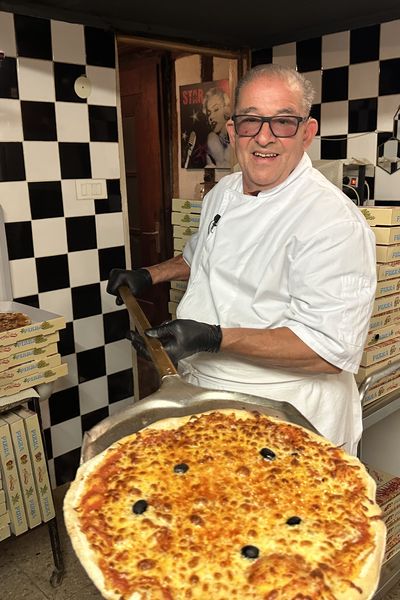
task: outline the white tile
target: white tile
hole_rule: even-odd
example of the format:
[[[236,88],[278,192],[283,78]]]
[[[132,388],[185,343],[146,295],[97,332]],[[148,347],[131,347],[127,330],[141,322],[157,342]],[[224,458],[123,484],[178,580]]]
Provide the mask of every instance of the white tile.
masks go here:
[[[389,174],[378,166],[377,166],[375,170],[375,190],[374,195],[375,199],[380,200],[399,200],[400,180],[400,170],[393,174]]]
[[[273,47],[273,63],[289,67],[296,68],[296,42],[279,45]]]
[[[311,144],[307,150],[307,153],[312,161],[316,160],[320,160],[321,152],[321,141],[319,136],[314,138]]]
[[[378,97],[378,107],[377,128],[378,132],[386,131],[393,132],[393,122],[394,116],[400,104],[400,94],[393,94],[395,95],[390,95]]]
[[[92,178],[96,179],[118,179],[120,176],[119,149],[118,143],[108,142],[90,142],[90,149],[91,164],[92,174]]]
[[[108,394],[107,377],[101,377],[85,382],[79,385],[80,413],[83,415],[94,411],[109,405],[108,404]]]
[[[32,220],[32,231],[35,257],[55,256],[61,254],[66,254],[68,250],[66,232],[65,218],[60,217],[58,218],[38,219]]]
[[[56,102],[55,107],[57,131],[57,138],[59,142],[89,142],[90,139],[88,109],[87,104],[83,104],[67,102]]]
[[[382,60],[400,57],[400,19],[380,24],[380,59]]]
[[[99,347],[100,346],[104,346],[104,328],[102,315],[96,315],[94,316],[75,320],[73,323],[75,346],[76,353],[81,351]]]
[[[36,266],[34,258],[28,258],[24,259],[12,260],[9,262],[13,296],[15,298],[38,294],[38,286],[36,274]]]
[[[86,65],[86,74],[90,82],[92,87],[90,96],[88,98],[88,104],[111,106],[116,106],[116,70],[112,68],[100,67]]]
[[[112,294],[107,293],[106,289],[107,285],[107,281],[101,281],[100,284],[101,297],[102,309],[102,313],[107,313],[125,309],[124,305],[120,306],[116,305],[115,300],[115,296],[111,295]]]
[[[24,141],[23,145],[26,174],[26,179],[28,182],[41,181],[53,181],[62,179],[61,178],[58,142],[28,141]]]
[[[82,442],[82,430],[80,417],[77,417],[61,423],[51,426],[51,437],[53,452],[53,457],[55,458],[64,454],[81,446]]]
[[[336,102],[322,103],[321,108],[321,117],[320,132],[321,136],[326,136],[347,134],[348,130],[348,101],[340,101]]]
[[[56,380],[54,386],[54,391],[60,391],[78,385],[78,380],[77,363],[76,354],[70,354],[62,357],[62,363],[66,363],[68,366],[68,374]]]
[[[75,287],[94,283],[98,283],[100,279],[99,266],[98,252],[95,248],[94,250],[90,250],[71,252],[68,255],[68,259],[70,282],[71,287]]]
[[[53,61],[60,62],[78,64],[85,64],[86,60],[85,42],[84,35],[84,25],[52,20],[51,23],[52,47],[53,51]]]
[[[93,199],[81,200],[77,199],[75,180],[62,180],[61,184],[64,210],[64,213],[66,217],[93,215],[95,214],[95,205]]]
[[[349,89],[348,96],[350,100],[355,99],[376,97],[378,96],[379,82],[379,61],[372,62],[369,62],[352,65],[349,66]]]
[[[315,97],[313,103],[317,104],[321,102],[321,97],[322,75],[322,70],[307,72],[301,73],[305,78],[310,81],[315,91]]]
[[[104,248],[124,245],[124,236],[123,217],[122,213],[105,213],[96,215],[95,219],[96,221],[97,245],[98,248]]]
[[[330,34],[322,36],[322,68],[333,68],[342,66],[346,66],[349,64],[350,36],[350,31],[343,31],[338,33]]]
[[[128,397],[128,398],[122,400],[111,404],[109,406],[109,414],[112,415],[116,414],[132,406],[136,398],[132,397]]]
[[[55,101],[55,91],[53,67],[53,62],[37,59],[25,58],[19,57],[18,63],[19,96],[21,100],[50,101]]]
[[[31,221],[31,214],[28,187],[27,182],[23,181],[17,182],[0,182],[0,205],[2,208],[5,222],[27,221]]]
[[[66,322],[71,322],[73,319],[72,305],[71,290],[70,288],[64,288],[62,289],[39,293],[39,305],[41,309],[64,316]]]
[[[127,369],[133,368],[133,356],[132,345],[130,341],[125,339],[105,345],[106,369],[107,374],[115,373]]]
[[[0,141],[23,141],[22,119],[21,114],[20,100],[0,98],[0,121],[1,125],[0,130]]]
[[[362,159],[374,165],[376,164],[377,144],[377,134],[373,132],[374,133],[356,134],[349,134],[347,144],[347,159]]]
[[[0,12],[0,32],[1,48],[4,52],[6,57],[16,57],[16,44],[14,24],[14,14],[7,12]]]

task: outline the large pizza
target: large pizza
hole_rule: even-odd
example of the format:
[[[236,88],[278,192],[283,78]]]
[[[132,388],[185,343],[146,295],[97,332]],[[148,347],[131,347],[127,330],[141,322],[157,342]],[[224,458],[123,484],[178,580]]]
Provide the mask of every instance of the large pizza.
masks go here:
[[[375,498],[375,484],[361,463],[324,439],[299,426],[253,412],[225,409],[184,417],[164,419],[122,439],[80,467],[66,495],[64,507],[65,522],[75,551],[88,574],[106,599],[119,600],[365,600],[371,598],[377,586],[385,546],[385,528]]]

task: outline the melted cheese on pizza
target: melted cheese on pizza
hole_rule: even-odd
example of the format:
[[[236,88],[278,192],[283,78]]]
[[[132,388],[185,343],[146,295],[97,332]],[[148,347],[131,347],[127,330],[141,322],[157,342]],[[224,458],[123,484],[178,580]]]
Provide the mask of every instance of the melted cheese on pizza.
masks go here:
[[[235,414],[213,413],[195,416],[177,429],[146,429],[124,439],[105,453],[104,460],[89,477],[77,508],[80,527],[91,547],[105,579],[105,587],[123,599],[170,600],[198,599],[333,600],[350,590],[364,599],[363,590],[354,585],[367,558],[374,549],[375,541],[371,521],[380,517],[368,495],[362,466],[355,461],[346,461],[341,450],[321,443],[304,430],[261,415],[239,420]]]

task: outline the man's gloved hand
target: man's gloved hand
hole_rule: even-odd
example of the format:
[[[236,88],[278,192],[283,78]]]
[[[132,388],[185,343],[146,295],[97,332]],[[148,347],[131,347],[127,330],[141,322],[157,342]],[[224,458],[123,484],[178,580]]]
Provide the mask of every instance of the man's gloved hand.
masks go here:
[[[138,296],[151,287],[153,283],[150,273],[147,269],[142,268],[131,270],[127,270],[115,268],[111,270],[106,290],[110,294],[116,296],[116,304],[122,306],[123,302],[118,292],[118,288],[121,286],[127,286],[131,291],[134,296]]]

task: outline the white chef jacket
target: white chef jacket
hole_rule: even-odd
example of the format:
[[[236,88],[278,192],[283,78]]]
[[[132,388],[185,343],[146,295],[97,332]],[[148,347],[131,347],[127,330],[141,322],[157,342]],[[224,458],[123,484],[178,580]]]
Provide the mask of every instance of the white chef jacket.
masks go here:
[[[313,167],[306,153],[299,164],[284,182],[274,188],[252,196],[243,193],[242,173],[227,175],[208,193],[203,202],[199,231],[191,239],[184,249],[184,258],[191,270],[187,290],[177,309],[177,318],[187,318],[227,327],[270,328],[287,327],[324,359],[343,370],[340,374],[305,374],[290,370],[267,367],[253,359],[226,353],[199,353],[179,362],[180,373],[189,381],[203,387],[243,392],[291,403],[328,439],[354,453],[362,432],[361,409],[358,391],[352,374],[357,372],[367,334],[376,285],[375,238],[363,215],[350,199]],[[216,215],[220,216],[218,223],[212,224]]]

